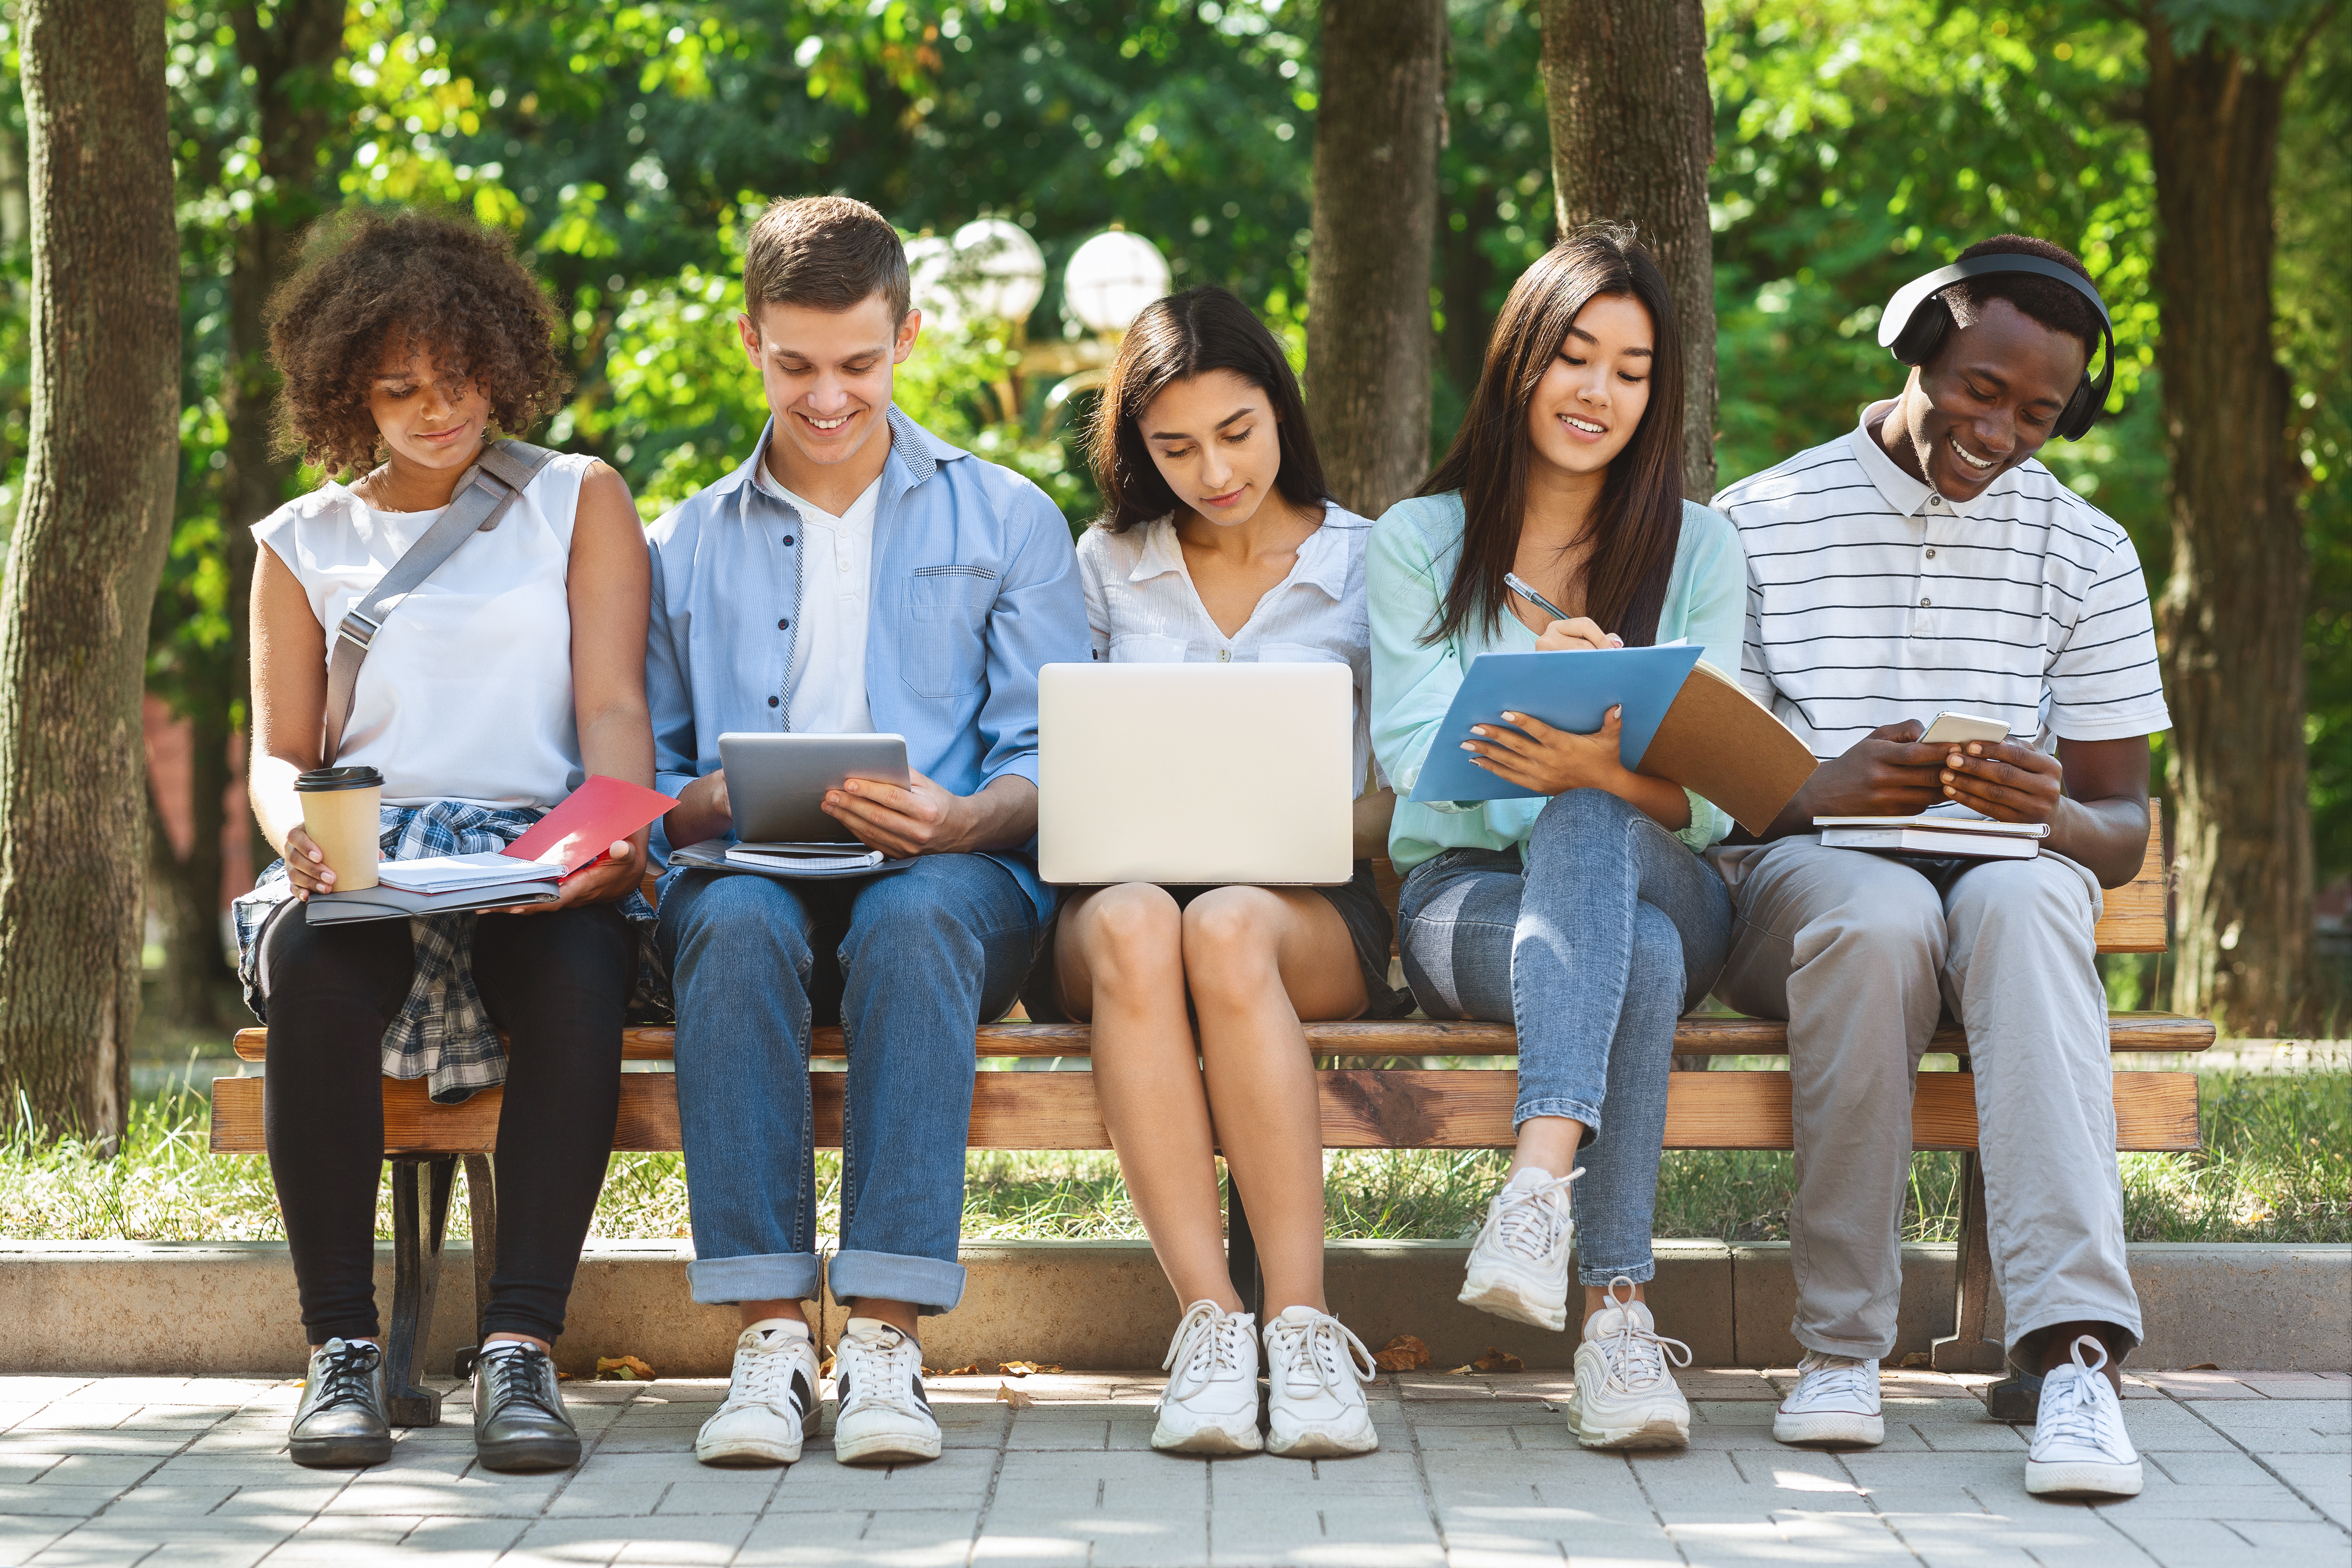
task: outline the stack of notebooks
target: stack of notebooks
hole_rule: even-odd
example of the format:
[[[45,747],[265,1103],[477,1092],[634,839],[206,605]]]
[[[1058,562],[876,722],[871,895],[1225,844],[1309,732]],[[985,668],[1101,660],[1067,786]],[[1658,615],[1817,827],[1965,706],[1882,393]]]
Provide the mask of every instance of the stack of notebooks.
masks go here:
[[[725,851],[725,859],[730,864],[755,869],[804,873],[836,873],[868,869],[880,866],[886,858],[882,852],[854,842],[760,842],[735,845]]]
[[[2049,830],[2045,824],[2011,823],[1983,817],[1925,815],[1911,816],[1814,816],[1822,845],[1933,857],[2033,858]]]

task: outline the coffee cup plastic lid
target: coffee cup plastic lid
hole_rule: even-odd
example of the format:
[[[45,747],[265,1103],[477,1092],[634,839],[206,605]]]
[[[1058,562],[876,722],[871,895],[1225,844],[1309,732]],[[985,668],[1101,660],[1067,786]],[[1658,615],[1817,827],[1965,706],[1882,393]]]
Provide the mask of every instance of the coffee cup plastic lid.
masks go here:
[[[383,778],[379,771],[370,765],[312,769],[298,775],[295,787],[299,793],[333,792],[383,786]]]

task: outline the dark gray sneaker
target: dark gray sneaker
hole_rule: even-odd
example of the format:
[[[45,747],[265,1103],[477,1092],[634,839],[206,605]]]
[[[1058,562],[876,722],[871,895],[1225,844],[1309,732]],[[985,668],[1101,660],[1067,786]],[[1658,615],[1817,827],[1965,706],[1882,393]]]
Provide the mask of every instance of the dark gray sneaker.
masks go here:
[[[579,1461],[580,1437],[564,1407],[555,1367],[547,1352],[525,1342],[502,1342],[482,1348],[474,1367],[474,1423],[478,1458],[486,1468],[505,1472],[567,1468]]]
[[[358,1468],[387,1462],[393,1450],[383,1352],[374,1343],[333,1338],[312,1353],[308,1367],[303,1394],[289,1432],[290,1457],[300,1466],[326,1468]]]

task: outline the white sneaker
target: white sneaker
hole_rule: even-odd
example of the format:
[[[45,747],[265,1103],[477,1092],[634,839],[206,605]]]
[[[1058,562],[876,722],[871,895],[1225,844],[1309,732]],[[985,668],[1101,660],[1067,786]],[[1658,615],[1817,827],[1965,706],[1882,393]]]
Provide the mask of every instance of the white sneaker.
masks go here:
[[[936,1458],[942,1448],[940,1432],[922,1388],[919,1344],[893,1326],[877,1319],[852,1316],[835,1347],[835,1383],[838,1405],[834,1430],[835,1455],[841,1463],[898,1463]]]
[[[1689,1408],[1672,1374],[1673,1365],[1689,1365],[1692,1354],[1686,1344],[1655,1334],[1653,1316],[1644,1302],[1631,1298],[1632,1280],[1621,1274],[1610,1283],[1610,1303],[1587,1319],[1574,1362],[1574,1391],[1568,1415],[1569,1425],[1583,1447],[1606,1449],[1679,1448],[1688,1445]],[[1615,1293],[1621,1283],[1630,1294],[1621,1302]]]
[[[2084,1335],[2071,1346],[2072,1363],[2045,1374],[2038,1409],[2037,1425],[2026,1464],[2026,1489],[2034,1495],[2131,1497],[2141,1493],[2143,1483],[2141,1461],[2126,1431],[2118,1396],[2104,1373],[2108,1358],[2105,1346],[2095,1336]],[[2085,1363],[2084,1351],[2087,1345],[2097,1353],[2097,1361]]]
[[[1465,1282],[1458,1297],[1460,1302],[1504,1317],[1556,1331],[1565,1330],[1571,1235],[1570,1184],[1582,1173],[1581,1167],[1558,1179],[1535,1167],[1523,1167],[1493,1197],[1469,1257]]]
[[[1264,1333],[1269,1384],[1267,1451],[1279,1456],[1312,1458],[1367,1453],[1379,1447],[1362,1386],[1376,1378],[1378,1370],[1363,1343],[1331,1315],[1295,1304],[1265,1324]]]
[[[767,1319],[743,1330],[737,1342],[727,1399],[703,1425],[696,1440],[695,1455],[704,1465],[725,1466],[792,1464],[800,1458],[805,1434],[814,1426],[819,1365],[807,1325],[786,1319]]]
[[[1172,1372],[1160,1405],[1151,1447],[1163,1451],[1212,1455],[1255,1453],[1264,1446],[1259,1426],[1258,1346],[1253,1313],[1228,1313],[1206,1299],[1192,1304],[1178,1326],[1162,1366]]]
[[[1774,1416],[1773,1435],[1780,1443],[1875,1446],[1885,1439],[1877,1361],[1808,1352],[1799,1364],[1799,1383],[1780,1403]]]

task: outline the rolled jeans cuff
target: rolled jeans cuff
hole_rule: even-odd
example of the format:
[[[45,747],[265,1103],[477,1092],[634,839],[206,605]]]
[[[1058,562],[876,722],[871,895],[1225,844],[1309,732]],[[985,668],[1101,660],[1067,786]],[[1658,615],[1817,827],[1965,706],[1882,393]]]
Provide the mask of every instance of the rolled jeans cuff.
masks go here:
[[[1514,1111],[1514,1132],[1527,1121],[1540,1117],[1572,1118],[1586,1128],[1579,1147],[1591,1142],[1599,1131],[1601,1121],[1601,1110],[1587,1103],[1570,1099],[1553,1098],[1537,1100],[1522,1099],[1516,1104]]]
[[[966,1282],[966,1269],[958,1262],[920,1257],[860,1250],[842,1250],[831,1255],[825,1275],[835,1300],[845,1302],[863,1299],[907,1301],[924,1313],[940,1313],[958,1306]]]
[[[814,1253],[786,1253],[695,1260],[688,1265],[692,1300],[699,1304],[731,1304],[745,1301],[818,1300],[819,1261]]]
[[[1640,1264],[1616,1267],[1596,1266],[1587,1267],[1580,1257],[1576,1259],[1579,1285],[1594,1288],[1606,1288],[1614,1279],[1622,1278],[1636,1285],[1647,1284],[1654,1279],[1656,1270],[1654,1257],[1645,1257]]]

